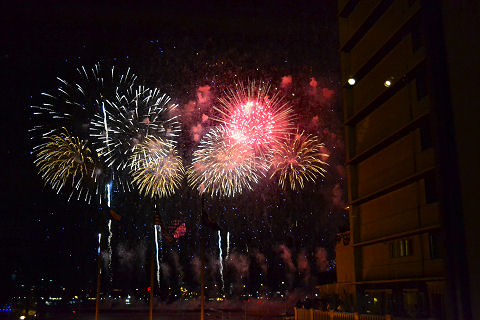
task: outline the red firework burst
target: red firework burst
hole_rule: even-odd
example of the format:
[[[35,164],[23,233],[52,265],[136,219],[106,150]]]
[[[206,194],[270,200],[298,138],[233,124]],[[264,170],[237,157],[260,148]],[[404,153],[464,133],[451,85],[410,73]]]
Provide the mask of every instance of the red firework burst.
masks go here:
[[[245,87],[242,83],[236,85],[235,90],[231,89],[226,92],[224,97],[219,100],[224,108],[215,108],[221,113],[223,117],[216,120],[225,124],[227,128],[229,136],[239,143],[249,144],[257,150],[261,150],[270,149],[274,143],[281,141],[292,129],[293,112],[288,103],[284,101],[276,92],[269,97],[270,86],[261,82],[257,83],[253,81],[248,83]]]
[[[266,144],[271,144],[274,138],[273,134],[275,127],[275,119],[267,104],[256,101],[247,101],[247,102],[238,106],[232,114],[229,120],[229,126],[230,136],[238,142],[245,143],[255,146]]]

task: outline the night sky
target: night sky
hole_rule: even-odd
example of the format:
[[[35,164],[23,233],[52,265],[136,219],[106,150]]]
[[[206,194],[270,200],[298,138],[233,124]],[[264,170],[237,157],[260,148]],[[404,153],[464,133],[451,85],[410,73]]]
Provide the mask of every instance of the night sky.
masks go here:
[[[99,218],[100,206],[77,201],[68,202],[65,194],[57,194],[43,184],[35,169],[31,152],[36,140],[31,141],[28,131],[34,124],[30,105],[42,103],[41,92],[55,92],[58,85],[57,76],[69,80],[78,66],[91,67],[98,62],[108,68],[115,65],[121,70],[131,66],[141,83],[167,93],[180,107],[182,118],[181,150],[186,162],[198,142],[195,133],[204,133],[214,122],[202,120],[202,115],[209,113],[223,91],[235,81],[253,79],[268,81],[290,99],[297,116],[297,124],[300,129],[319,136],[330,156],[327,176],[298,193],[281,192],[275,184],[265,180],[256,190],[230,200],[206,199],[206,211],[225,237],[227,231],[232,233],[232,265],[246,257],[250,265],[250,286],[255,287],[264,280],[274,289],[282,278],[289,281],[290,289],[321,281],[321,271],[333,271],[335,234],[344,230],[347,221],[343,209],[345,197],[343,134],[340,94],[336,7],[335,1],[241,1],[211,2],[183,1],[151,3],[96,1],[13,1],[2,3],[2,45],[0,50],[2,97],[1,138],[3,136],[1,182],[2,187],[0,235],[1,273],[2,300],[17,292],[21,283],[27,287],[51,280],[51,288],[63,286],[72,291],[95,288],[96,233],[105,231],[105,218]],[[153,203],[134,194],[115,192],[112,206],[123,218],[113,226],[113,282],[104,286],[127,290],[146,286],[152,234],[151,230]],[[186,222],[187,235],[166,245],[163,273],[169,285],[177,286],[181,283],[195,288],[195,271],[191,270],[198,256],[197,235],[199,198],[187,186],[171,199],[157,204],[165,224],[173,227]],[[210,230],[206,258],[216,256],[216,231]],[[226,263],[226,275],[233,284],[243,271]],[[316,257],[320,248],[326,248],[329,268],[319,265]],[[208,99],[208,104],[199,105],[199,96]],[[268,272],[260,277],[265,259]],[[218,283],[217,275],[211,274],[210,281]],[[291,253],[293,266],[287,262]]]

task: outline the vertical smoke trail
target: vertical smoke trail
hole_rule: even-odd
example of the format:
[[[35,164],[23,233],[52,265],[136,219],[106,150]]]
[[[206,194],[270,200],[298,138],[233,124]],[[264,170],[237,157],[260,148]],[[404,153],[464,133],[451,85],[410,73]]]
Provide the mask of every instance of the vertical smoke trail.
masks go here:
[[[227,247],[226,258],[224,259],[228,260],[229,255],[230,251],[230,232],[227,232]]]
[[[221,240],[221,233],[219,229],[218,232],[218,238],[219,256],[219,260],[220,266],[219,264],[220,270],[220,272],[222,284],[222,291],[224,291],[224,284],[223,267],[222,251]]]
[[[111,201],[111,195],[112,183],[111,181],[107,184],[106,189],[107,187],[107,204],[110,209]]]
[[[101,251],[101,233],[98,233],[98,249],[97,251],[98,255],[98,259],[101,259],[100,253]],[[99,271],[100,273],[101,275],[101,267]]]
[[[112,245],[111,247],[112,232],[111,228],[112,220],[110,219],[108,223],[108,229],[109,233],[108,240],[108,270],[110,282],[112,282],[111,266],[112,256]]]
[[[112,235],[112,231],[111,227],[112,221],[113,220],[109,219],[108,226],[108,233],[109,231],[108,240],[108,264],[107,268],[110,282],[112,282],[111,266],[112,256],[112,248],[111,243]],[[110,181],[107,185],[107,204],[110,209],[111,201],[111,196],[112,182]]]
[[[98,249],[97,253],[100,254],[101,246],[100,248],[101,240],[101,233],[98,233]]]
[[[160,281],[161,283],[160,274],[160,265],[159,254],[159,250],[161,250],[162,243],[161,234],[161,227],[162,226],[158,225],[153,226],[155,227],[154,234],[155,234],[156,254],[157,274],[157,281],[159,289],[160,287]]]

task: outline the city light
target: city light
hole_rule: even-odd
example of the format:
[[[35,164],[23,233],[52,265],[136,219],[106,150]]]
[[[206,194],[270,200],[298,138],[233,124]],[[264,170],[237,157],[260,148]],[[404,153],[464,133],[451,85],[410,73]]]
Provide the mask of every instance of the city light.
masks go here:
[[[350,86],[351,86],[355,85],[356,81],[354,78],[349,78],[347,81]]]

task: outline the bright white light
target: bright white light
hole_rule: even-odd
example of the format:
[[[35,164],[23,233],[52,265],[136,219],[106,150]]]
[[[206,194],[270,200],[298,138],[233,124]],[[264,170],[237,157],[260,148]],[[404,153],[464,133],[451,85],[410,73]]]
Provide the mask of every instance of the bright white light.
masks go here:
[[[101,246],[100,248],[101,242],[101,233],[98,233],[98,249],[97,253],[100,254]]]
[[[226,258],[224,259],[228,260],[230,249],[230,232],[227,232],[227,247]]]
[[[349,78],[347,81],[349,85],[353,86],[356,82],[357,81],[353,78]]]
[[[112,182],[109,182],[107,185],[107,204],[109,208],[111,205],[111,196]]]
[[[159,251],[161,250],[162,246],[162,236],[161,225],[155,225],[154,228],[154,232],[156,249],[155,254],[156,258],[157,270],[157,280],[158,286],[160,289],[161,284],[160,271],[160,266]]]
[[[385,87],[390,87],[391,85],[392,84],[390,80],[386,80],[384,83]]]
[[[108,226],[109,235],[108,236],[108,270],[110,274],[110,281],[112,281],[111,275],[111,271],[112,251],[111,241],[112,237],[112,231],[111,227],[112,221],[113,220],[109,219]],[[110,189],[108,189],[109,193],[110,195]],[[110,198],[108,202],[110,203]],[[111,184],[110,182],[109,187]],[[109,206],[111,205],[109,204],[108,204]]]
[[[22,320],[26,318],[26,317],[22,315],[21,317],[20,315],[20,320]]]
[[[224,290],[224,283],[223,266],[222,252],[221,239],[221,233],[219,229],[218,231],[218,238],[219,256],[219,263],[220,271],[222,286],[222,290]]]
[[[108,150],[110,150],[109,145],[108,127],[107,120],[107,116],[105,108],[105,105],[102,101],[102,107],[103,113],[104,119],[103,117],[104,122],[105,134],[105,141],[107,145]]]

